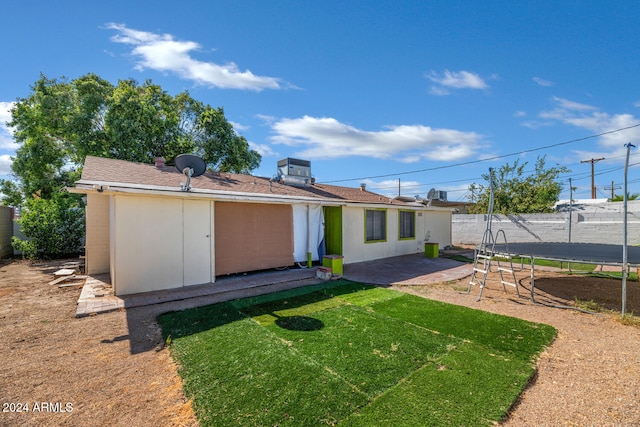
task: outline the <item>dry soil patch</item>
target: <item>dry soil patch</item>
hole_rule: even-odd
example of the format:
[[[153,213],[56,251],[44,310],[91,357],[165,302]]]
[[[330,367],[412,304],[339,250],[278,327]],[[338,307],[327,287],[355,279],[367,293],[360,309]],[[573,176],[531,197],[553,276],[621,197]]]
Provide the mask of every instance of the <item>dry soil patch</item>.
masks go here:
[[[116,426],[188,426],[197,425],[189,402],[184,397],[174,363],[164,347],[155,318],[159,313],[209,303],[206,298],[158,305],[97,315],[79,319],[74,316],[80,289],[76,287],[58,288],[47,284],[61,263],[31,263],[23,261],[0,261],[0,324],[3,344],[0,348],[0,404],[29,404],[29,412],[0,412],[0,425],[55,426],[111,425]],[[594,315],[532,304],[524,289],[520,299],[510,287],[505,294],[494,279],[490,280],[481,301],[476,303],[477,287],[469,294],[464,293],[468,279],[455,282],[424,286],[402,286],[397,289],[439,300],[553,325],[559,331],[557,339],[542,355],[538,363],[538,372],[504,424],[509,426],[640,425],[640,328],[622,325],[612,315]],[[567,276],[551,272],[538,274],[539,301],[570,305],[577,294],[583,300],[592,300],[619,309],[620,281]],[[640,290],[636,281],[629,285],[629,311],[640,312]],[[518,278],[526,287],[529,276],[527,271],[518,274]],[[42,411],[42,401],[55,411]],[[36,403],[41,411],[32,411]]]

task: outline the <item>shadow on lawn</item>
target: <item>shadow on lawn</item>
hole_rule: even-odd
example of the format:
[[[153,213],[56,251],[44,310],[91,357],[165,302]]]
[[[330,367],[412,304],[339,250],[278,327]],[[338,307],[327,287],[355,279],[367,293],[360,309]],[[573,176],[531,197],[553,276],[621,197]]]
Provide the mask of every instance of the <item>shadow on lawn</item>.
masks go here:
[[[322,329],[324,327],[324,323],[318,319],[306,316],[285,316],[283,317],[279,317],[275,322],[279,327],[293,331],[314,331]]]
[[[296,313],[297,310],[310,304],[321,304],[333,298],[371,288],[375,286],[341,280],[334,282],[326,282],[322,284],[254,297],[214,304],[202,307],[170,312],[159,315],[157,319],[162,329],[162,337],[166,340],[170,335],[172,339],[195,334],[250,317],[257,318],[266,316],[275,319],[274,323],[282,328],[297,331],[315,331],[324,328],[323,321],[307,316],[303,313]]]

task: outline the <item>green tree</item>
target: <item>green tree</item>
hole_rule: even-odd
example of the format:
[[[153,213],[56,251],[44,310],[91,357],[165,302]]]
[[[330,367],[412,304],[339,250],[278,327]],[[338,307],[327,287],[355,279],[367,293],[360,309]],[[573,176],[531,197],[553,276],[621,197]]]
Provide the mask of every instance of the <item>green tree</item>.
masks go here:
[[[172,96],[149,80],[140,85],[134,80],[122,80],[114,85],[94,74],[90,73],[70,81],[65,78],[50,79],[43,75],[33,84],[29,96],[17,100],[11,112],[13,117],[9,123],[14,129],[14,138],[19,145],[12,166],[15,181],[0,181],[0,191],[4,205],[18,203],[42,218],[52,218],[54,206],[58,206],[60,219],[70,214],[61,211],[81,207],[80,196],[67,194],[62,198],[60,190],[79,180],[82,165],[87,155],[150,163],[156,157],[164,157],[170,164],[177,155],[184,153],[198,154],[204,158],[210,168],[231,172],[246,173],[258,167],[261,159],[260,154],[250,148],[245,138],[238,135],[225,117],[222,108],[214,108],[192,98],[187,91]],[[22,231],[40,247],[36,252],[21,242],[26,253],[48,253],[57,246],[46,242],[39,231],[29,225],[26,219]],[[71,229],[57,225],[50,232]],[[55,224],[51,219],[43,224]]]
[[[609,200],[612,202],[623,202],[624,200],[624,195],[613,195],[615,196]],[[640,194],[636,193],[632,194],[631,193],[627,193],[627,200],[637,200],[640,196]]]
[[[566,167],[553,167],[547,168],[545,164],[545,157],[539,157],[536,161],[534,171],[529,175],[525,175],[525,169],[527,162],[520,164],[518,160],[511,164],[507,163],[494,172],[493,176],[494,182],[494,213],[508,214],[515,213],[539,213],[552,212],[563,186],[556,180],[560,174],[570,172]],[[469,209],[469,213],[487,213],[490,195],[490,185],[471,183],[469,190],[477,203]],[[482,176],[490,184],[490,177],[488,173]]]
[[[260,154],[250,148],[245,138],[238,135],[225,117],[222,108],[214,108],[194,99],[185,91],[173,97],[149,80],[140,85],[135,80],[122,80],[114,85],[94,74],[87,74],[70,82],[66,78],[50,79],[42,75],[32,87],[29,97],[18,99],[12,111],[11,126],[15,128],[14,138],[20,145],[12,166],[13,171],[25,196],[36,194],[48,199],[59,187],[72,184],[78,177],[77,173],[87,155],[150,163],[155,157],[162,156],[170,163],[180,153],[192,153],[201,155],[210,167],[229,172],[246,173],[258,167],[261,159]]]
[[[260,154],[250,148],[245,138],[236,134],[231,124],[225,119],[223,108],[215,109],[207,106],[199,115],[196,125],[197,131],[196,144],[204,159],[209,165],[213,165],[215,169],[225,172],[233,172],[246,173],[258,167],[261,159]]]
[[[64,139],[65,119],[68,115],[68,109],[70,105],[71,91],[67,87],[55,80],[51,80],[42,76],[33,87],[33,93],[29,98],[17,101],[12,110],[12,121],[8,124],[14,127],[14,139],[20,144],[12,164],[12,170],[19,182],[18,186],[26,199],[35,193],[44,198],[49,198],[65,181],[67,174],[63,167],[66,161],[66,150],[63,144]]]
[[[10,180],[6,180],[2,179],[4,180],[0,180],[0,205],[7,206],[11,206],[15,207],[23,205],[23,200],[24,200],[22,192],[16,183],[16,182]]]

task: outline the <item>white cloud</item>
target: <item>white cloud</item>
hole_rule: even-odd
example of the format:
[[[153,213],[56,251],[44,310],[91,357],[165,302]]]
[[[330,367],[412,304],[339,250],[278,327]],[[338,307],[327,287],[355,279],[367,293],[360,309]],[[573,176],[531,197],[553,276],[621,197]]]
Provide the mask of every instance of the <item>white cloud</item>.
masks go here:
[[[264,157],[269,156],[276,156],[279,154],[273,150],[270,145],[264,144],[260,144],[254,143],[249,141],[248,143],[250,148],[253,150],[257,151],[260,155]]]
[[[528,114],[524,111],[516,111],[513,115],[513,117],[524,117]]]
[[[467,132],[450,129],[436,129],[421,125],[410,125],[388,126],[383,130],[375,131],[366,131],[340,122],[333,118],[304,117],[293,119],[286,118],[278,120],[271,125],[275,135],[270,138],[274,143],[300,147],[297,156],[312,159],[325,159],[352,156],[359,156],[383,159],[396,157],[401,161],[415,161],[422,160],[449,161],[472,157],[481,147],[482,136],[473,132]]]
[[[488,88],[487,83],[477,74],[467,71],[453,72],[446,69],[441,75],[433,71],[425,76],[426,78],[437,84],[431,87],[430,92],[435,95],[445,95],[449,94],[449,88],[456,89],[484,89]]]
[[[12,173],[11,169],[12,161],[9,154],[4,154],[0,156],[0,175],[8,175]]]
[[[450,91],[444,87],[440,86],[431,86],[429,93],[433,95],[440,96],[445,96],[450,94]]]
[[[540,86],[547,87],[553,86],[554,84],[553,82],[543,79],[539,77],[533,77],[532,80],[537,84]]]
[[[552,100],[558,104],[560,108],[567,110],[578,111],[590,111],[597,110],[597,108],[593,106],[576,102],[562,98],[556,97],[552,97]]]
[[[540,112],[539,117],[545,120],[544,124],[550,124],[557,122],[583,129],[597,135],[602,134],[598,139],[598,143],[605,152],[594,153],[588,153],[584,151],[574,151],[581,155],[595,155],[609,157],[623,156],[624,146],[627,142],[640,140],[640,127],[635,127],[617,132],[610,132],[620,129],[628,128],[640,124],[640,119],[631,114],[611,114],[600,111],[597,107],[572,101],[562,98],[555,97],[551,100],[558,105],[553,110]]]
[[[174,73],[186,80],[190,80],[200,84],[213,86],[225,89],[236,89],[260,91],[267,89],[283,89],[283,84],[279,78],[255,75],[249,70],[241,71],[235,63],[220,64],[200,61],[191,56],[191,52],[200,50],[201,46],[197,42],[176,40],[171,34],[159,34],[131,29],[122,24],[108,23],[105,28],[115,30],[119,33],[110,39],[114,42],[133,46],[132,55],[137,58],[136,68],[142,70],[148,68],[163,72]]]
[[[229,120],[229,122],[233,127],[236,132],[245,131],[249,129],[250,127],[251,126],[241,124],[241,123]]]
[[[11,119],[11,111],[10,111],[13,107],[15,103],[13,102],[0,102],[0,127],[5,128],[3,129],[8,129],[8,125],[7,124]]]
[[[14,102],[0,102],[0,150],[6,150],[13,151],[17,150],[18,146],[13,138],[13,131],[7,124],[11,119],[11,114],[10,110],[13,108]]]
[[[523,122],[522,121],[522,125],[528,128],[532,129],[536,129],[541,128],[547,126],[551,126],[553,122],[547,121],[543,121],[532,120]]]
[[[274,116],[262,114],[256,114],[255,117],[261,120],[266,124],[270,126],[278,120],[278,118]]]

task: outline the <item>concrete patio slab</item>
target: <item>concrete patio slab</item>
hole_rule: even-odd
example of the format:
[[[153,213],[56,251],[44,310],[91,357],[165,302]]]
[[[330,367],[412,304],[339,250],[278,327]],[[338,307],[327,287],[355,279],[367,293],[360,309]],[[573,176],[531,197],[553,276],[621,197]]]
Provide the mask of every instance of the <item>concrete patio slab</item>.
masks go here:
[[[386,258],[377,260],[344,265],[344,277],[349,280],[380,285],[423,285],[458,280],[472,274],[473,265],[446,258],[427,258],[420,254],[409,255]]]
[[[114,295],[108,274],[92,276],[87,279],[77,305],[76,318],[111,311],[169,302],[193,299],[195,305],[196,298],[207,297],[207,304],[265,294],[324,282],[316,277],[317,267],[309,269],[293,269],[281,271],[270,271],[216,278],[216,282],[207,284],[167,290],[121,296]],[[471,275],[473,265],[456,261],[446,258],[427,258],[420,254],[416,254],[358,263],[348,264],[343,267],[343,277],[348,280],[379,285],[422,285],[457,280]]]

